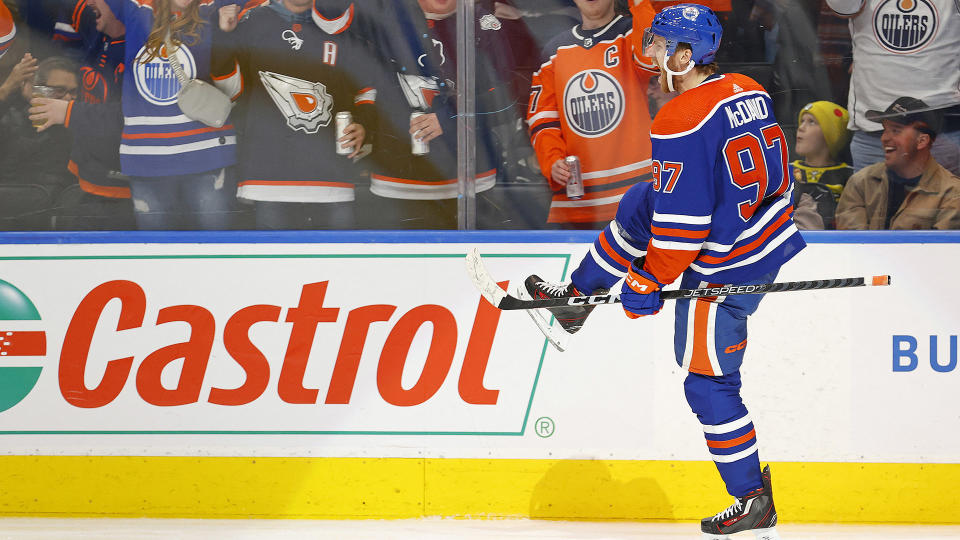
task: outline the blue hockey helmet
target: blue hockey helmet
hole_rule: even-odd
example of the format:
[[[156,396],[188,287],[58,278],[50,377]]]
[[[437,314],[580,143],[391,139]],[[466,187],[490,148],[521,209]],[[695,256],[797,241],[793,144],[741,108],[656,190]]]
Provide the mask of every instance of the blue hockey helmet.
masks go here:
[[[690,45],[692,49],[692,60],[695,64],[702,65],[713,62],[721,40],[722,28],[718,18],[710,8],[697,4],[679,4],[662,9],[654,18],[650,26],[645,32],[643,45],[645,49],[652,42],[654,34],[667,39],[667,56],[672,56],[676,51],[677,45],[682,42]]]

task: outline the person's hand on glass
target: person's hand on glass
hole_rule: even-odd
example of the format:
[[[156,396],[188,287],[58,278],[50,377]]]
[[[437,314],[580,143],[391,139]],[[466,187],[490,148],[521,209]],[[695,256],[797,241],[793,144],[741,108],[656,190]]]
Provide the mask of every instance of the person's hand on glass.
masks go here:
[[[25,83],[32,80],[37,70],[38,62],[28,51],[13,68],[6,80],[0,86],[0,101],[4,100],[14,93],[19,91]]]

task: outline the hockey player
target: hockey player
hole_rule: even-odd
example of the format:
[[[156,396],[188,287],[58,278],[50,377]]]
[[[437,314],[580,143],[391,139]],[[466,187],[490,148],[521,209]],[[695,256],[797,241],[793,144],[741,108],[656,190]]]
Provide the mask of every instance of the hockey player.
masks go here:
[[[240,177],[237,197],[255,202],[258,229],[347,229],[355,226],[354,189],[358,174],[352,159],[360,153],[377,93],[363,72],[372,68],[372,57],[359,55],[363,49],[351,37],[354,3],[326,0],[314,4],[313,0],[275,0],[263,2],[244,12],[239,23],[225,14],[236,7],[222,8],[221,29],[215,39],[213,73],[218,86],[236,100],[244,95],[245,116],[241,128]],[[349,149],[345,155],[337,154],[336,114],[349,111],[352,117],[340,143]]]
[[[577,228],[600,229],[613,218],[618,201],[632,184],[650,179],[650,141],[647,135],[650,123],[647,95],[650,78],[656,75],[655,65],[648,59],[640,58],[635,43],[654,15],[649,0],[636,1],[631,9],[634,17],[617,15],[613,0],[576,0],[583,22],[553,39],[544,49],[541,68],[533,75],[527,118],[532,145],[535,149],[542,173],[549,181],[554,193],[547,222]],[[570,169],[563,159],[569,156],[580,157],[585,195],[575,201],[567,197],[565,187],[570,177]]]
[[[661,310],[660,289],[682,275],[681,288],[771,282],[783,264],[806,246],[792,220],[791,183],[787,173],[787,149],[783,134],[772,113],[771,97],[753,80],[740,74],[719,74],[713,61],[722,32],[715,14],[703,5],[683,4],[661,10],[644,34],[644,54],[654,59],[661,72],[663,90],[680,92],[659,111],[651,129],[655,194],[630,191],[620,204],[616,220],[605,229],[572,276],[572,284],[551,285],[532,275],[526,282],[526,290],[534,297],[572,296],[610,287],[624,277],[621,295],[624,311],[631,318],[655,314]],[[702,424],[707,445],[729,493],[737,499],[732,506],[700,523],[705,538],[725,538],[729,534],[752,529],[762,539],[776,539],[776,517],[768,468],[760,469],[755,428],[740,397],[740,368],[747,342],[747,317],[755,311],[763,295],[748,295],[677,301],[674,337],[676,360],[688,373],[684,385],[687,402]],[[571,333],[579,329],[591,309],[566,307],[555,311],[556,318]]]

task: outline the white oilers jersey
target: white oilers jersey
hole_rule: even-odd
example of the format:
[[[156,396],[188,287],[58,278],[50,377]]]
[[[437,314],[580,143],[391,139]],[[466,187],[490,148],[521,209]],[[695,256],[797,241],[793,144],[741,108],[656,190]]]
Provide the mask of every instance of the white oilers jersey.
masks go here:
[[[882,125],[865,119],[866,110],[884,110],[899,97],[906,96],[920,99],[933,108],[943,108],[960,104],[960,5],[954,0],[866,0],[863,10],[849,22],[853,43],[854,68],[849,95],[850,128],[868,131],[882,130]]]

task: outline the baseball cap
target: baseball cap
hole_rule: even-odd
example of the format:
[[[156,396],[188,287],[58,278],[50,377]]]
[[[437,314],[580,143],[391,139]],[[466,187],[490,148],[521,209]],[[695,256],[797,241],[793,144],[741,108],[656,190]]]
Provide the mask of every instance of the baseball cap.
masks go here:
[[[905,125],[909,125],[919,121],[926,126],[917,127],[920,131],[924,131],[934,136],[940,132],[942,127],[943,115],[936,110],[932,109],[920,99],[909,97],[901,97],[896,100],[884,111],[869,110],[864,114],[869,121],[880,122],[886,119]]]

